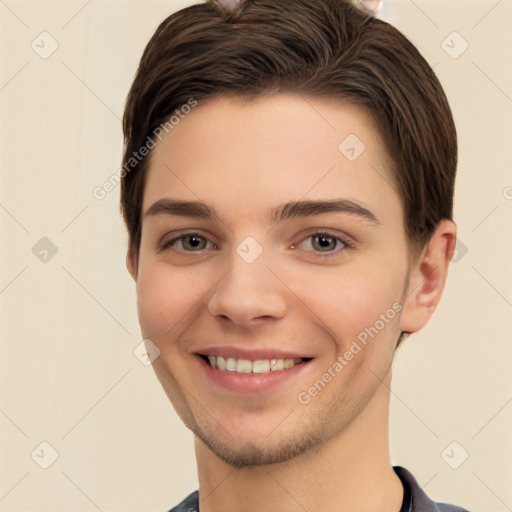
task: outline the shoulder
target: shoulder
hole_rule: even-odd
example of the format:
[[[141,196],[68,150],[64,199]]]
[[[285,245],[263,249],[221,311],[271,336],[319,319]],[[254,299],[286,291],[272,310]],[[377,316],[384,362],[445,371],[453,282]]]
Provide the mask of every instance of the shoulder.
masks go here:
[[[459,506],[441,503],[436,503],[429,498],[420,486],[412,474],[406,469],[399,466],[394,467],[395,472],[401,480],[404,487],[404,503],[401,512],[468,512],[467,510]]]
[[[186,498],[178,505],[171,509],[169,512],[199,512],[199,508],[198,491],[195,491]]]

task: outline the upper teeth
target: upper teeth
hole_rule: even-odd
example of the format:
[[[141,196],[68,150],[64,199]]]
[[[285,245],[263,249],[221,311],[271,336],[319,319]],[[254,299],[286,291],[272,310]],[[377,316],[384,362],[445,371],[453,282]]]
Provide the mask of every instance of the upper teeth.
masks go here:
[[[245,359],[236,359],[231,357],[215,356],[208,356],[208,359],[212,367],[217,369],[240,373],[255,373],[262,374],[274,371],[289,369],[303,361],[301,358],[291,359],[265,359],[252,361]]]

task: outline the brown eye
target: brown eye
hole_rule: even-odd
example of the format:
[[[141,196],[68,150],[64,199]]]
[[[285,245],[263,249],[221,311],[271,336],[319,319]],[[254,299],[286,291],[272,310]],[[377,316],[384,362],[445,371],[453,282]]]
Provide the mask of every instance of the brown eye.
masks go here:
[[[319,231],[303,238],[299,244],[293,245],[293,249],[301,249],[307,253],[319,258],[340,256],[348,249],[352,247],[352,242],[346,239],[331,233]]]
[[[316,250],[323,252],[328,252],[336,249],[339,239],[330,235],[324,234],[319,234],[311,236],[311,243],[312,247]]]
[[[206,249],[211,248],[215,249],[217,246],[206,238],[198,234],[193,232],[187,233],[175,237],[162,244],[160,250],[172,249],[177,252],[200,252]]]
[[[183,249],[187,251],[192,251],[201,250],[206,248],[207,242],[204,238],[194,235],[188,235],[180,238],[182,245]]]

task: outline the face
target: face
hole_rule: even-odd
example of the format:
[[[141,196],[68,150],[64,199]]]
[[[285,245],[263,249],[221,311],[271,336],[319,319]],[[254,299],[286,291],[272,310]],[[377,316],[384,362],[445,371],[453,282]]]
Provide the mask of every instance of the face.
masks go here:
[[[247,104],[235,99],[214,99],[193,109],[153,150],[144,193],[142,235],[136,275],[139,318],[143,337],[158,347],[160,354],[152,366],[179,416],[215,454],[228,463],[239,466],[284,461],[338,435],[368,407],[382,380],[388,377],[399,330],[409,260],[402,205],[384,161],[384,149],[372,119],[357,107],[336,102],[282,95]]]

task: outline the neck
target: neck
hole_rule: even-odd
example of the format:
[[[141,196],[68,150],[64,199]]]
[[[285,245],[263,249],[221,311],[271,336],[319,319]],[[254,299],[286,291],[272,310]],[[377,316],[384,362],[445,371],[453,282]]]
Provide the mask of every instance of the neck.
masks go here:
[[[234,468],[221,460],[200,440],[196,438],[196,450],[200,495],[200,512],[279,512],[299,512],[322,509],[340,512],[399,512],[403,498],[403,488],[391,465],[389,458],[388,431],[389,392],[385,385],[381,385],[371,401],[350,425],[326,442],[290,460],[276,464],[243,468]]]

